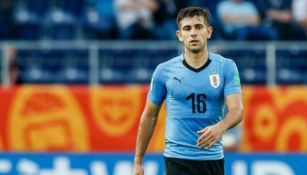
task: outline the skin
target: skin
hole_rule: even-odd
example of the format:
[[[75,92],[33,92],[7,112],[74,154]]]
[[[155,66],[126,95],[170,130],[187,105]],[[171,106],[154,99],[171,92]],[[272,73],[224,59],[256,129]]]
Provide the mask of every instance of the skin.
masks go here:
[[[143,8],[149,9],[154,11],[158,9],[158,5],[156,1],[152,0],[148,1],[140,1],[136,2],[132,1],[131,2],[127,2],[119,6],[121,9],[126,10],[134,10],[138,9]]]
[[[194,68],[198,68],[205,64],[208,59],[207,40],[211,37],[212,31],[212,27],[208,25],[205,21],[203,17],[195,16],[193,17],[189,17],[183,18],[181,22],[178,30],[176,34],[179,40],[184,46],[184,56],[188,64]],[[199,138],[197,140],[197,146],[202,147],[210,147],[216,143],[221,137],[224,132],[238,124],[242,119],[243,107],[242,98],[240,94],[234,94],[226,97],[226,103],[228,107],[229,112],[223,120],[219,122],[214,125],[209,126],[197,132],[199,134]],[[133,175],[144,175],[144,170],[142,164],[143,158],[150,140],[153,134],[158,118],[159,111],[161,106],[155,104],[148,100],[147,100],[139,125],[137,136],[136,148],[134,160],[134,164]]]
[[[267,11],[267,16],[274,21],[277,21],[287,23],[291,23],[292,21],[292,15],[290,10],[276,10],[272,9]]]
[[[193,16],[195,17],[187,17],[182,19],[180,23],[179,29],[176,33],[179,40],[184,46],[184,57],[189,65],[195,68],[198,68],[205,64],[208,58],[207,44],[207,40],[211,37],[212,33],[212,27],[207,24],[205,22],[203,17],[197,16]]]
[[[142,114],[141,119],[139,125],[137,136],[136,149],[135,153],[134,164],[133,175],[143,175],[144,173],[142,162],[147,147],[151,138],[158,119],[158,115],[160,110],[160,106],[156,105],[150,101],[148,99],[147,101],[144,110]]]

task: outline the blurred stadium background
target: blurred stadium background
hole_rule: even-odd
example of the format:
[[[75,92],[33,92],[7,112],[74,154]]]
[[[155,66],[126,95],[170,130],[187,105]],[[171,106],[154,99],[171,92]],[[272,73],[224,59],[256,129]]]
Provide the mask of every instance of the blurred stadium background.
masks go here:
[[[0,7],[0,132],[0,174],[11,175],[130,175],[132,171],[132,163],[137,125],[146,99],[146,95],[152,72],[158,64],[180,54],[182,49],[175,36],[176,27],[175,18],[179,9],[188,6],[198,6],[207,7],[212,13],[211,22],[214,28],[214,36],[209,42],[210,51],[219,53],[234,60],[238,66],[243,87],[245,108],[244,122],[226,134],[223,140],[225,147],[225,163],[227,175],[306,175],[307,149],[307,6],[306,0],[228,0],[233,2],[224,12],[226,6],[222,0],[130,0],[0,0]],[[163,175],[163,160],[161,154],[163,150],[165,109],[163,107],[155,133],[149,147],[144,163],[146,175]],[[225,21],[223,14],[236,14],[238,11],[239,22]],[[246,14],[252,15],[254,21],[243,23]]]

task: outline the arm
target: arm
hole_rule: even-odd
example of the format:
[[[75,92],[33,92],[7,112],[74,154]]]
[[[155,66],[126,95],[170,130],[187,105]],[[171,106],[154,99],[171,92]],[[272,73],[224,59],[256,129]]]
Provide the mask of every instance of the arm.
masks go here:
[[[223,133],[229,129],[230,129],[237,125],[242,119],[243,112],[243,108],[242,95],[240,94],[234,94],[227,96],[226,100],[227,106],[229,111],[223,120],[214,125],[212,125],[203,129],[197,132],[201,135],[197,141],[198,146],[201,147],[206,147],[206,146],[210,147],[216,143],[222,137]]]
[[[142,166],[143,157],[144,157],[146,150],[152,136],[155,127],[157,122],[158,116],[160,109],[161,106],[153,103],[149,100],[147,100],[145,108],[142,114],[141,119],[139,125],[137,136],[136,147],[134,161],[134,170],[133,175],[142,175],[144,174]]]
[[[283,22],[288,23],[290,23],[292,20],[292,15],[290,10],[268,10],[267,15],[269,18],[275,21]]]
[[[229,111],[224,119],[218,123],[221,128],[224,128],[224,131],[226,131],[234,127],[241,122],[243,114],[243,108],[242,95],[240,94],[233,94],[228,96],[227,96],[226,100],[227,106]]]
[[[242,23],[253,26],[258,26],[260,23],[260,17],[258,12],[255,6],[252,4],[248,2],[241,2],[246,5],[245,6],[244,9],[242,9],[239,5],[236,7],[229,8],[229,4],[228,3],[224,1],[224,2],[219,5],[221,6],[218,6],[218,14],[224,23],[229,24],[242,24]],[[244,13],[244,14],[236,12],[237,13],[232,12],[235,10],[236,11],[241,11],[241,9],[246,11],[247,11],[248,9],[249,13]]]
[[[119,8],[123,10],[136,10],[142,8],[146,8],[152,10],[156,10],[158,7],[158,3],[157,5],[156,1],[151,0],[149,1],[145,1],[137,2],[131,1],[123,2],[119,4]]]
[[[251,16],[235,16],[228,14],[226,14],[222,16],[223,20],[225,23],[234,24],[241,23],[243,22],[250,25],[254,26],[258,26],[260,24],[260,20],[259,16],[255,15]]]

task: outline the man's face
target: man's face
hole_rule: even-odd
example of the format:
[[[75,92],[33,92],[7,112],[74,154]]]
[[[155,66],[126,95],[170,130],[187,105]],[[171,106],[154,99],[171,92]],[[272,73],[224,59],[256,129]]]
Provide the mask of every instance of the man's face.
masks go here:
[[[181,20],[179,29],[177,32],[177,36],[179,40],[183,43],[186,48],[193,52],[197,52],[204,49],[205,46],[207,42],[207,39],[211,37],[212,31],[212,27],[207,24],[202,16],[196,16],[192,17],[186,17]]]

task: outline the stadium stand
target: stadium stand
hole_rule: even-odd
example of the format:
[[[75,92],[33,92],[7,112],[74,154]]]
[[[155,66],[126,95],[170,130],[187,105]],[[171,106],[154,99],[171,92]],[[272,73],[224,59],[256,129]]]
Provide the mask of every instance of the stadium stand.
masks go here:
[[[16,0],[13,9],[10,3],[3,3],[0,9],[0,22],[8,24],[0,26],[1,40],[26,41],[15,46],[17,50],[17,57],[14,62],[20,71],[20,78],[22,83],[44,83],[79,84],[98,83],[102,84],[119,83],[148,83],[153,71],[158,64],[180,53],[180,49],[172,36],[168,38],[165,45],[159,46],[159,43],[137,42],[125,43],[121,48],[119,37],[113,5],[114,0],[52,0],[48,1],[34,0]],[[227,38],[223,38],[223,33],[221,29],[217,15],[217,6],[222,1],[202,1],[194,0],[189,2],[177,1],[172,1],[176,8],[170,10],[177,11],[181,8],[190,5],[207,7],[212,13],[211,21],[214,28],[214,35],[210,44],[212,50],[232,59],[236,62],[240,71],[242,84],[299,84],[306,83],[307,79],[304,75],[307,71],[306,59],[307,55],[307,50],[303,43],[292,43],[281,44],[277,41],[271,49],[269,42],[255,44],[261,47],[255,49],[253,43],[246,47],[244,43],[231,43],[231,49],[228,44]],[[8,82],[5,78],[5,57],[3,53],[1,64],[1,82]],[[42,48],[47,42],[51,42],[47,48]],[[64,49],[57,47],[58,43],[65,46]],[[249,0],[249,2],[257,4],[257,0]],[[83,43],[82,49],[75,43]],[[9,16],[11,12],[12,18],[5,18],[5,14]],[[100,41],[86,43],[93,40]],[[42,44],[31,43],[37,41]],[[1,51],[5,52],[5,46]],[[7,44],[4,41],[3,46]]]
[[[44,47],[44,42],[42,42],[40,48],[27,42],[16,45],[18,51],[15,63],[20,70],[21,74],[21,82],[26,83],[38,83],[83,84],[93,83],[110,84],[126,83],[130,84],[139,83],[149,83],[152,73],[157,65],[181,53],[181,48],[178,48],[178,43],[169,41],[163,42],[152,42],[137,41],[133,42],[96,42],[90,44],[86,42],[81,42],[82,47],[79,47],[77,43],[71,42],[52,42],[48,44],[48,47]],[[210,46],[210,50],[217,52],[235,61],[240,72],[241,80],[243,84],[254,84],[258,85],[271,84],[302,84],[306,83],[306,78],[304,75],[307,69],[306,59],[307,55],[307,50],[304,43],[274,43],[272,48],[270,42],[239,43],[231,42],[231,48],[228,42],[211,42]]]

